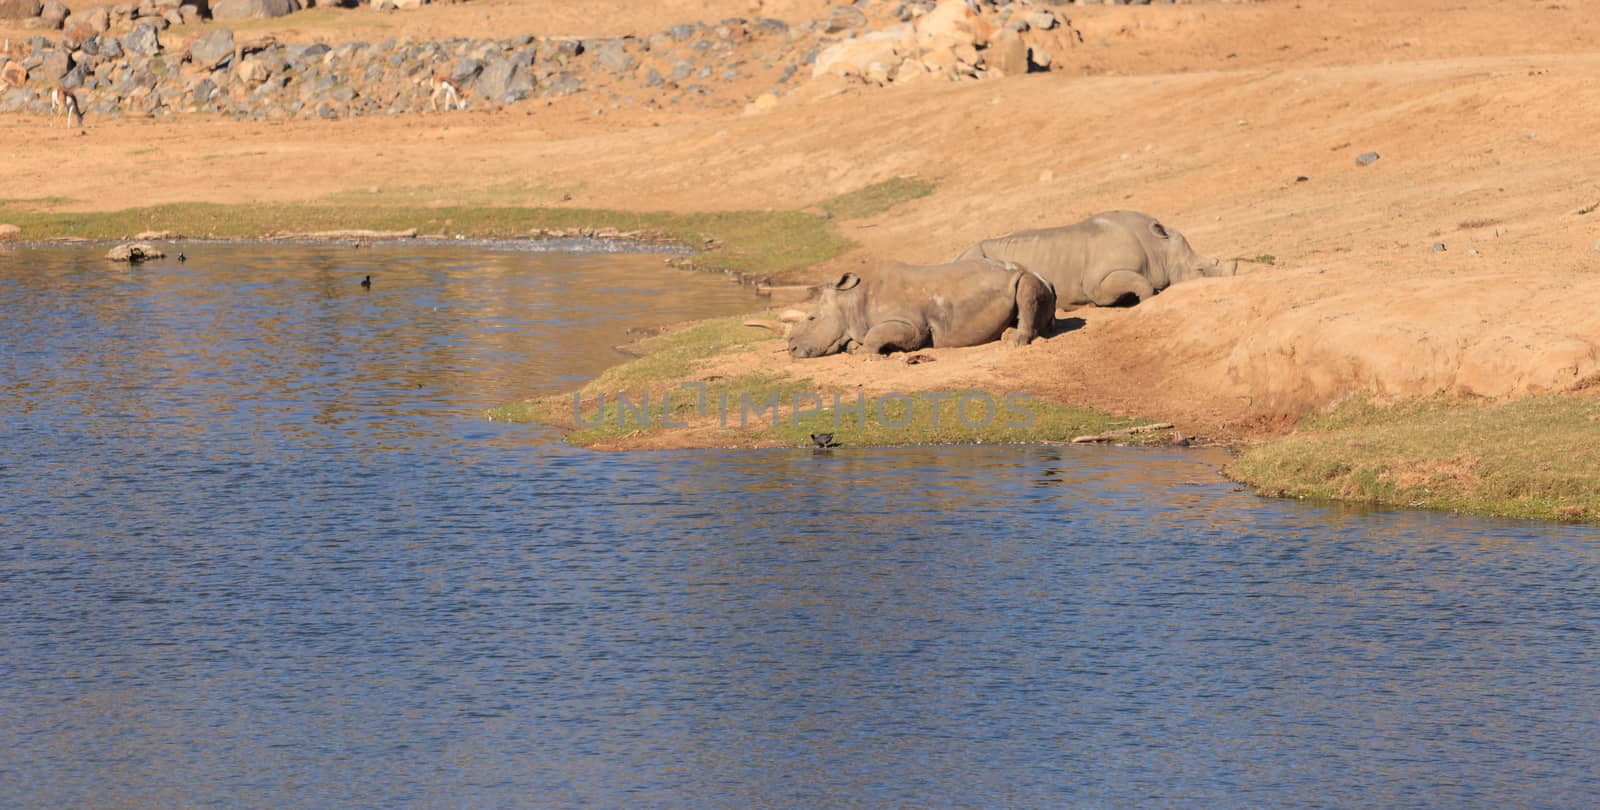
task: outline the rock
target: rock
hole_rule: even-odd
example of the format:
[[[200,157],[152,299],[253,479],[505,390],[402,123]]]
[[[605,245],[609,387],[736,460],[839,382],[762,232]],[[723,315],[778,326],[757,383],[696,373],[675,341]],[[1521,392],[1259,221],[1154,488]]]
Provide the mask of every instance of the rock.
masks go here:
[[[52,86],[58,83],[72,69],[72,60],[65,50],[55,50],[47,53],[39,65],[28,72],[29,78],[34,82],[46,87]]]
[[[1355,160],[1358,166],[1367,166],[1377,161],[1380,157],[1377,152],[1367,152],[1358,156]]]
[[[147,260],[164,258],[165,253],[146,243],[132,243],[119,245],[111,249],[106,255],[106,259],[112,261],[135,263]]]
[[[1030,64],[1028,49],[1020,36],[1014,30],[1004,30],[996,33],[985,53],[986,62],[991,69],[997,69],[1007,76],[1027,74]]]
[[[0,19],[27,19],[39,16],[42,10],[41,0],[0,0]]]
[[[17,226],[9,224],[0,224],[0,243],[19,241],[21,234],[21,229]]]
[[[267,59],[260,56],[252,56],[243,60],[233,72],[238,81],[248,86],[254,86],[266,82],[271,76],[273,71],[271,62]]]
[[[480,60],[469,58],[463,58],[457,60],[449,73],[451,80],[464,89],[474,81],[483,70],[483,64]]]
[[[27,82],[28,72],[20,63],[12,61],[6,61],[0,69],[0,85],[16,88],[20,88]]]
[[[58,0],[44,0],[39,17],[49,22],[49,27],[59,29],[71,12],[68,7]]]
[[[1600,240],[1598,240],[1593,244],[1592,249],[1596,252],[1600,252]]]
[[[196,39],[190,46],[191,59],[196,66],[206,70],[213,70],[228,62],[234,54],[234,35],[232,29],[218,28]]]
[[[280,17],[304,8],[298,0],[219,0],[212,8],[212,19],[221,20]]]
[[[1048,71],[1053,61],[1052,56],[1049,51],[1039,47],[1032,47],[1029,52],[1030,71],[1035,71],[1039,72]]]
[[[1445,242],[1436,242],[1432,244],[1431,249],[1432,252],[1445,252],[1446,248]]]
[[[1057,19],[1054,13],[1047,9],[1034,12],[1026,17],[1026,22],[1031,28],[1041,30],[1051,30],[1057,25]]]
[[[833,34],[852,29],[864,27],[868,24],[868,19],[862,12],[851,6],[836,6],[823,24],[823,34]]]
[[[122,47],[131,54],[139,56],[152,56],[160,50],[160,44],[155,25],[148,22],[141,22],[128,34],[122,38]]]
[[[476,86],[476,92],[480,97],[491,100],[497,100],[503,95],[515,69],[510,59],[500,58],[491,61],[481,69]]]
[[[290,60],[301,65],[307,65],[317,61],[323,60],[332,49],[324,43],[316,43],[302,49],[297,56]]]
[[[217,85],[210,79],[208,78],[200,81],[195,85],[191,95],[191,103],[197,106],[203,106],[211,102],[212,98],[218,91]]]
[[[204,19],[199,6],[187,3],[180,6],[178,11],[182,24],[187,25],[191,25],[199,22]]]
[[[568,71],[562,71],[541,84],[544,89],[543,96],[561,96],[575,93],[582,89],[582,80]]]
[[[66,45],[70,48],[82,49],[85,43],[91,43],[98,34],[80,15],[75,15],[68,18],[63,30],[63,39]],[[92,50],[87,55],[96,55]]]
[[[686,80],[692,76],[695,71],[695,67],[693,63],[687,60],[680,59],[675,62],[671,73],[669,77],[673,82],[681,82]]]
[[[977,45],[986,43],[994,31],[993,27],[982,19],[964,0],[942,0],[935,9],[919,19],[916,25],[919,40],[926,46],[935,43],[954,45],[965,44]]]
[[[86,24],[98,34],[104,34],[110,29],[110,13],[105,5],[96,5],[85,12],[80,10],[73,18],[83,17]]]
[[[864,75],[872,63],[898,64],[903,56],[915,52],[917,45],[915,29],[908,25],[898,25],[892,28],[866,34],[856,38],[848,39],[826,48],[818,53],[813,68],[813,78],[830,73],[840,75]]]
[[[0,97],[0,112],[12,112],[24,109],[38,98],[38,94],[29,88],[22,88],[9,91]]]
[[[615,73],[622,73],[632,69],[637,65],[637,60],[627,52],[625,41],[620,39],[611,39],[598,44],[594,49],[596,57],[600,65]]]

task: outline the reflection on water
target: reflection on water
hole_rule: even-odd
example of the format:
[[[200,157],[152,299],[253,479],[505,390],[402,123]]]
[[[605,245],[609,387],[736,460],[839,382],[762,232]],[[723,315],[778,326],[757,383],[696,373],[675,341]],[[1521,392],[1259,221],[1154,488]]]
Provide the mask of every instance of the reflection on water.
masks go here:
[[[1593,598],[1600,557],[1593,530],[1417,514],[1339,510],[1255,499],[1218,479],[1213,455],[1084,447],[976,447],[595,454],[536,439],[536,429],[482,422],[480,407],[561,387],[608,364],[626,326],[748,308],[748,294],[717,279],[666,271],[653,258],[565,258],[444,250],[250,247],[130,270],[106,266],[92,251],[0,252],[0,440],[0,806],[985,807],[1291,805],[1586,806],[1600,790],[1600,604]]]

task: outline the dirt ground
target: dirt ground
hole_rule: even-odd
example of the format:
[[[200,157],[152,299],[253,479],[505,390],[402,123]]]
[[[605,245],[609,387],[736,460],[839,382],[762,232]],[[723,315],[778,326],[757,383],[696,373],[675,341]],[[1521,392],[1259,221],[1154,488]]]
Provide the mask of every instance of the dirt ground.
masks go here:
[[[848,357],[793,362],[821,384],[891,391],[964,385],[1023,390],[1124,413],[1171,419],[1192,432],[1243,438],[1278,431],[1299,415],[1361,392],[1390,397],[1446,392],[1495,398],[1570,389],[1600,371],[1600,211],[1581,213],[1600,203],[1600,16],[1580,0],[1351,0],[1323,3],[1270,0],[1251,4],[1061,7],[1084,36],[1048,73],[956,84],[931,81],[881,88],[817,79],[764,113],[745,112],[743,103],[765,88],[729,87],[720,103],[652,110],[593,92],[491,112],[262,124],[198,116],[92,121],[86,130],[52,129],[39,117],[0,116],[0,198],[65,198],[65,208],[112,209],[174,201],[255,202],[317,199],[342,192],[425,188],[443,204],[509,184],[572,195],[563,205],[667,211],[797,208],[901,174],[937,180],[937,192],[875,218],[839,225],[861,247],[804,275],[813,280],[878,259],[947,260],[973,241],[1019,229],[1074,222],[1101,209],[1132,208],[1155,214],[1207,254],[1263,258],[1236,277],[1184,283],[1131,310],[1082,309],[1061,315],[1077,328],[1024,349],[935,350],[932,364]],[[821,16],[830,4],[800,0],[670,2],[474,0],[411,12],[329,11],[316,21],[275,22],[287,36],[339,40],[387,35],[652,33],[676,22],[761,14],[797,20]],[[1370,150],[1381,157],[1363,168],[1355,157]]]

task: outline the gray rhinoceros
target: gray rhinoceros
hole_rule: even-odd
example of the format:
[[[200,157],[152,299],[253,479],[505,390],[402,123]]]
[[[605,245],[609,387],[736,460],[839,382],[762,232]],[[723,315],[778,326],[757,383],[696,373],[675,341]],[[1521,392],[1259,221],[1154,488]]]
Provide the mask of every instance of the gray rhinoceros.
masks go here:
[[[1073,225],[1019,232],[978,243],[961,254],[958,259],[991,258],[1014,262],[1041,275],[1053,284],[1061,304],[1095,304],[1101,306],[1138,303],[1172,284],[1205,276],[1232,276],[1237,270],[1237,261],[1224,266],[1215,259],[1196,254],[1184,237],[1148,215],[1130,210],[1099,213]]]
[[[860,275],[847,273],[823,288],[815,312],[794,325],[788,339],[790,354],[806,359],[841,352],[853,341],[868,353],[878,354],[922,348],[972,346],[1004,338],[1013,345],[1026,345],[1036,336],[1050,334],[1054,322],[1055,292],[1043,278],[1012,263],[978,259],[925,267],[896,264],[881,265]]]

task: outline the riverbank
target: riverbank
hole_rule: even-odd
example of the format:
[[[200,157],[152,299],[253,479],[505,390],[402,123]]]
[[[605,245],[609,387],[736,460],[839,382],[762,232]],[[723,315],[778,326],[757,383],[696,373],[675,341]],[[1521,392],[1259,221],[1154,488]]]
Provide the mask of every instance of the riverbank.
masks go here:
[[[20,239],[132,236],[145,231],[245,237],[354,228],[503,238],[588,229],[659,233],[701,250],[693,264],[740,273],[774,288],[802,287],[872,261],[940,262],[986,236],[1075,221],[1102,209],[1134,208],[1156,214],[1206,254],[1252,259],[1238,277],[1182,284],[1133,309],[1064,311],[1075,329],[1022,350],[936,350],[933,362],[786,359],[769,333],[748,332],[758,358],[701,358],[700,376],[780,372],[819,391],[1020,393],[1134,421],[1171,421],[1183,436],[1247,446],[1310,430],[1339,403],[1443,397],[1476,409],[1548,396],[1587,403],[1600,362],[1599,272],[1599,154],[1589,147],[1600,21],[1558,4],[1533,8],[1489,0],[1404,4],[1362,0],[1322,10],[1286,3],[1063,7],[1048,71],[1017,73],[985,67],[941,82],[804,70],[767,102],[768,78],[707,83],[708,93],[650,105],[589,83],[572,94],[450,112],[257,121],[216,112],[92,116],[83,129],[28,112],[0,115],[0,138],[22,147],[0,167],[0,222],[20,225]],[[532,1],[428,7],[409,17],[339,9],[250,24],[251,35],[339,46],[347,42],[521,35],[633,40],[638,62],[620,81],[651,81],[642,46],[680,21],[606,6],[581,15]],[[794,2],[692,4],[695,38],[713,55],[722,19],[771,17],[811,33],[828,28],[832,5]],[[818,35],[837,44],[900,24],[871,9],[864,24]],[[1484,465],[1526,438],[1510,428],[1485,436]],[[889,200],[846,212],[838,201],[886,189]],[[361,26],[377,20],[418,25],[382,38]],[[1586,418],[1577,407],[1563,421],[1579,437]],[[1364,490],[1343,488],[1332,495],[1370,500]],[[1252,479],[1267,491],[1299,491]]]

